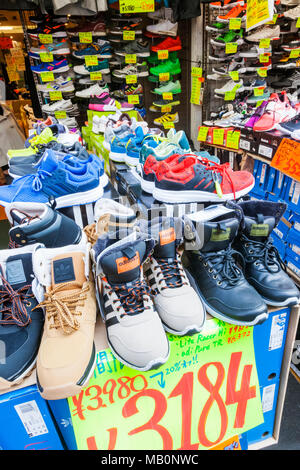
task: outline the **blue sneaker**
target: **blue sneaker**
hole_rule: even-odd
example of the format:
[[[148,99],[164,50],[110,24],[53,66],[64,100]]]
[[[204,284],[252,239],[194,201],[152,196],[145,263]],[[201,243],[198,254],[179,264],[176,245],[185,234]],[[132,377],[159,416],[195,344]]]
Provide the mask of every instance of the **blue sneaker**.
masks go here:
[[[47,203],[51,197],[56,200],[58,208],[91,203],[103,196],[103,188],[99,179],[99,168],[89,164],[75,169],[61,161],[59,161],[52,150],[48,150],[39,167],[36,174],[24,176],[16,180],[9,186],[2,186],[0,189],[0,205],[5,206],[13,201],[22,202],[38,202]]]
[[[83,59],[87,56],[95,56],[99,58],[110,58],[112,57],[111,46],[109,42],[107,41],[103,41],[103,45],[96,44],[92,44],[87,47],[83,49],[79,50],[73,52],[73,56],[79,59]]]
[[[82,165],[89,165],[95,168],[98,168],[99,172],[100,181],[101,185],[103,188],[107,185],[109,181],[107,176],[104,170],[104,160],[93,154],[89,154],[86,152],[88,157],[84,158],[80,158],[80,157],[71,155],[67,155],[63,160],[65,164],[75,168],[82,167]],[[84,155],[82,154],[81,153],[81,157]]]
[[[182,130],[178,131],[177,133],[175,129],[170,129],[168,133],[167,134],[167,139],[168,139],[170,143],[174,144],[186,151],[186,152],[191,151],[190,145],[186,135],[184,131]]]
[[[136,133],[135,138],[129,139],[128,144],[127,142],[126,148],[125,163],[129,166],[136,167],[139,163],[140,157],[140,153],[142,148],[145,143],[152,148],[156,147],[161,143],[161,139],[157,136],[152,134],[144,134],[142,126],[137,126],[135,133]]]
[[[177,145],[169,142],[170,141],[165,141],[160,144],[154,148],[150,142],[150,146],[147,142],[142,147],[140,154],[140,164],[143,165],[149,155],[153,155],[158,161],[162,161],[171,156],[175,154],[183,154],[187,152]]]
[[[128,133],[126,136],[121,139],[115,136],[111,141],[110,145],[110,149],[109,158],[113,161],[117,163],[124,163],[125,161],[125,157],[127,153],[126,148],[127,142],[128,144],[129,139],[134,138],[134,134],[132,134]]]
[[[50,63],[42,63],[38,65],[34,66],[31,67],[31,70],[35,73],[40,74],[44,72],[49,72],[60,73],[67,72],[70,68],[67,60],[65,59],[58,61],[54,61]]]

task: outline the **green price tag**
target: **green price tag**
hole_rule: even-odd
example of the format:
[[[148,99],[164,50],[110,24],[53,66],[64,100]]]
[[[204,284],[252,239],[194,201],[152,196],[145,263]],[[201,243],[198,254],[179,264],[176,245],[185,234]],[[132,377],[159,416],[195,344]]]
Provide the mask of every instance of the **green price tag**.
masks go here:
[[[167,50],[160,50],[158,51],[157,52],[159,61],[160,60],[164,60],[168,59],[169,55],[169,51]]]
[[[61,100],[63,99],[62,92],[60,91],[49,91],[49,96],[51,101],[56,101]]]
[[[135,31],[123,31],[123,40],[135,40]]]
[[[259,44],[259,48],[262,49],[266,49],[270,47],[270,40],[271,42],[270,38],[264,38],[260,40]]]
[[[236,92],[234,91],[227,91],[226,93],[225,91],[224,100],[226,101],[230,101],[234,100],[236,96]]]
[[[133,64],[137,62],[137,58],[136,54],[126,54],[125,57],[125,63],[128,64]]]
[[[134,13],[138,13],[153,12],[155,8],[155,0],[122,0],[120,3],[120,13],[123,14]]]
[[[172,111],[172,106],[168,105],[163,106],[161,108],[161,112],[164,113],[168,113]]]
[[[241,28],[241,24],[242,20],[241,18],[231,18],[229,22],[229,29],[232,30],[239,30]]]
[[[85,64],[87,67],[90,66],[97,66],[98,64],[98,58],[95,54],[95,56],[85,56]]]
[[[169,81],[170,79],[170,73],[160,73],[159,76],[159,81]]]
[[[51,53],[41,53],[40,56],[41,61],[44,62],[52,62],[53,60],[53,54]]]
[[[300,16],[297,20],[296,25],[297,28],[300,28]]]
[[[162,96],[163,100],[173,100],[173,93],[169,92],[164,92],[166,93],[162,93]]]
[[[227,43],[225,47],[225,53],[228,54],[236,53],[237,51],[237,47],[238,47],[237,43],[233,42],[231,43]]]
[[[261,63],[265,63],[269,62],[270,56],[266,54],[260,54],[259,59]]]
[[[82,43],[92,43],[93,39],[92,38],[92,32],[79,32],[79,42]]]
[[[58,119],[66,119],[67,117],[66,111],[56,111],[55,113],[55,117]]]
[[[42,82],[50,82],[55,80],[54,77],[54,73],[52,72],[41,72],[41,74],[40,74]]]
[[[300,54],[300,50],[292,50],[290,53],[289,58],[298,58]]]
[[[254,91],[254,96],[262,96],[264,92],[264,87],[259,87],[261,88],[255,88]]]
[[[213,129],[213,144],[223,146],[224,144],[224,129]]]
[[[163,122],[163,127],[166,129],[170,129],[175,127],[174,123],[172,122],[165,122],[164,124]]]
[[[262,68],[257,68],[257,74],[261,77],[267,77],[267,68],[260,67]]]
[[[129,95],[128,98],[128,103],[131,104],[139,104],[139,95]]]
[[[131,75],[127,75],[126,78],[126,83],[128,84],[132,84],[137,83],[137,75],[135,75],[129,74]]]
[[[238,81],[239,81],[239,72],[237,71],[231,71],[233,72],[229,72],[229,76],[233,79],[231,80]]]
[[[52,44],[53,42],[53,38],[51,34],[39,34],[39,39],[40,43],[45,44]]]
[[[203,142],[205,142],[207,138],[209,128],[205,126],[200,126],[199,129],[197,140]]]
[[[202,77],[202,73],[203,71],[202,67],[192,67],[191,74],[193,76],[198,77]]]
[[[240,131],[229,131],[227,132],[226,143],[226,147],[228,147],[234,149],[238,149],[239,147],[239,145]]]
[[[102,73],[97,71],[95,72],[91,72],[90,75],[90,79],[93,80],[98,81],[102,80]]]

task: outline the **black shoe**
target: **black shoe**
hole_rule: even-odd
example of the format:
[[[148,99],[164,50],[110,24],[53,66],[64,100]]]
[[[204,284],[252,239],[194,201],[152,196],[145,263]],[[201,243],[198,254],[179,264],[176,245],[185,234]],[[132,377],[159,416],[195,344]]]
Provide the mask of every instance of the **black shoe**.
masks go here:
[[[235,257],[241,257],[236,251],[232,249],[231,244],[237,234],[239,223],[236,214],[231,213],[203,223],[200,227],[197,223],[196,231],[203,245],[199,251],[185,250],[182,257],[182,264],[187,272],[192,285],[196,288],[209,314],[226,322],[238,325],[254,325],[264,322],[268,317],[267,306],[255,289],[246,281],[242,271],[235,262]]]
[[[284,265],[270,237],[272,230],[276,227],[286,208],[285,204],[267,201],[249,201],[241,202],[238,206],[242,209],[244,216],[244,225],[234,243],[234,247],[243,255],[245,262],[245,276],[248,281],[256,290],[260,294],[267,304],[274,306],[289,306],[297,304],[300,299],[300,294],[298,289],[292,280],[284,270]]]
[[[32,263],[32,254],[34,246],[31,247],[21,248],[14,250],[2,250],[0,253],[1,264],[6,266],[0,269],[0,296],[1,308],[0,331],[0,390],[6,389],[21,382],[31,371],[34,367],[40,343],[44,321],[44,314],[41,308],[34,310],[38,303],[33,294],[32,289],[32,282],[34,277]]]

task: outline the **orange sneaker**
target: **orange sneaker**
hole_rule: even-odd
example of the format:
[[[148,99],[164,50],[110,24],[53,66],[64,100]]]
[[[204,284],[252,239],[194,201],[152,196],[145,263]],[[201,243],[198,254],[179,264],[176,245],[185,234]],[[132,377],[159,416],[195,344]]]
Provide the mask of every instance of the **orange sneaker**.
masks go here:
[[[238,4],[233,8],[225,15],[223,15],[217,16],[217,21],[225,23],[229,23],[230,19],[233,19],[240,18],[243,20],[247,19],[246,18],[246,5],[242,5]]]
[[[224,1],[214,2],[209,4],[210,8],[228,9],[233,7],[237,5],[242,5],[245,3],[244,0],[238,0],[240,1],[232,0],[222,0]]]

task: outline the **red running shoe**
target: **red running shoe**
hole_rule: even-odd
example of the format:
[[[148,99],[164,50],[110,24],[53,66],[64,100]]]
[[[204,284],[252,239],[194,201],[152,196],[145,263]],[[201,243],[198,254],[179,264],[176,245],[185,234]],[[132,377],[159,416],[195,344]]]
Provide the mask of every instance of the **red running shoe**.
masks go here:
[[[173,51],[177,51],[182,49],[182,46],[181,41],[179,36],[178,36],[174,38],[170,37],[165,38],[165,39],[155,46],[152,46],[151,49],[152,51],[157,52],[163,50]]]

